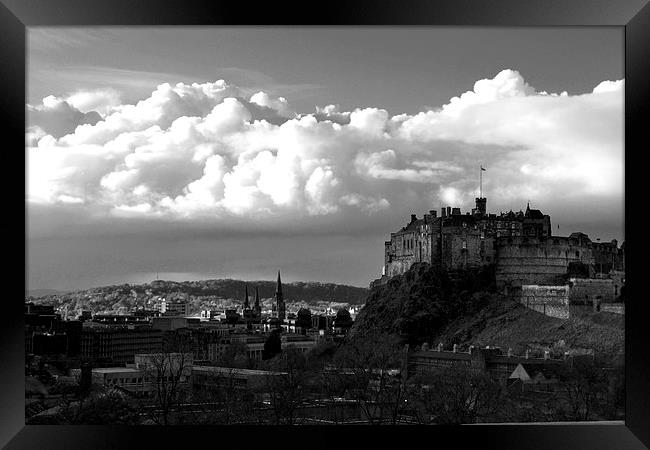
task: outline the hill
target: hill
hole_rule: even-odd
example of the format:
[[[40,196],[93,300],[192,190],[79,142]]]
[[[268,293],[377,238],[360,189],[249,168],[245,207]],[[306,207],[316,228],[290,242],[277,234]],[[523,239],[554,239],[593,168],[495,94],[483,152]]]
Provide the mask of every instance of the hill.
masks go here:
[[[552,353],[561,354],[568,350],[594,350],[595,354],[609,359],[624,353],[624,316],[608,313],[589,313],[566,320],[550,317],[532,310],[511,300],[500,299],[489,302],[472,315],[464,315],[451,322],[436,335],[433,342],[455,343],[462,347],[487,345],[500,347],[505,350],[511,347],[515,354],[523,354],[527,348],[540,351],[548,348]]]
[[[485,304],[498,295],[494,283],[494,273],[492,268],[459,272],[452,275],[437,271],[426,263],[413,264],[410,270],[402,275],[391,278],[385,285],[374,287],[369,294],[365,305],[359,314],[350,332],[351,339],[374,333],[399,335],[411,345],[419,345],[424,342],[428,342],[451,321],[460,316],[472,314]]]
[[[41,297],[60,294],[64,294],[65,292],[66,291],[61,291],[50,289],[37,289],[33,290],[30,290],[25,292],[25,296],[28,297]]]
[[[369,293],[366,305],[361,311],[351,331],[351,338],[366,335],[374,330],[387,334],[398,334],[411,345],[421,345],[424,341],[433,346],[442,341],[446,348],[455,342],[465,349],[468,345],[483,346],[497,346],[505,350],[511,347],[516,354],[522,354],[527,348],[534,350],[550,349],[554,354],[570,350],[593,349],[596,353],[610,359],[624,352],[624,317],[607,313],[588,313],[566,320],[552,318],[531,310],[499,294],[492,281],[491,269],[458,273],[453,276],[437,272],[426,264],[417,264],[402,276],[392,278],[386,285],[375,288]]]
[[[247,282],[240,280],[224,279],[177,282],[158,280],[149,283],[137,285],[126,284],[100,287],[63,293],[58,293],[41,296],[28,296],[25,300],[43,304],[50,304],[76,315],[82,310],[89,310],[94,313],[125,313],[132,310],[137,306],[152,308],[160,296],[170,300],[181,298],[188,300],[190,307],[190,313],[196,313],[204,309],[241,305],[245,294],[245,285],[248,284],[249,296],[253,298],[257,286],[261,300],[273,298],[276,287],[276,281],[255,281]],[[361,304],[367,295],[368,289],[357,287],[330,283],[308,282],[295,282],[293,283],[283,283],[283,293],[287,303],[298,302],[314,305],[320,302],[332,302],[354,304]]]

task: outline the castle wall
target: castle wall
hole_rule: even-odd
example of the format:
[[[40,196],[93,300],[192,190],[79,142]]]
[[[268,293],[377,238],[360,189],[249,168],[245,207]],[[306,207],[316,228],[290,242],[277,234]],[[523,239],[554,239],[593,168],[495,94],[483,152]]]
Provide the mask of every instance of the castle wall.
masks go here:
[[[486,247],[484,239],[481,239],[481,233],[479,230],[466,227],[447,227],[443,229],[442,238],[442,254],[443,266],[448,270],[454,270],[473,267],[478,267],[484,264],[482,257],[482,250]]]
[[[542,238],[510,237],[510,238],[497,238],[497,253],[496,280],[498,286],[519,286],[527,284],[557,284],[559,277],[566,274],[570,262],[578,262],[586,264],[593,264],[593,258],[589,243],[575,239],[563,237]]]
[[[529,308],[542,313],[548,316],[567,320],[570,316],[569,305],[569,285],[557,286],[521,285],[521,292],[520,303]]]
[[[604,304],[600,305],[600,311],[602,312],[606,312],[618,314],[625,314],[625,304],[623,303],[615,303],[611,304]]]
[[[570,281],[570,298],[571,303],[580,304],[592,304],[593,299],[599,299],[601,303],[610,303],[614,302],[615,294],[614,295],[615,290],[614,281],[611,279],[593,279],[571,278]]]

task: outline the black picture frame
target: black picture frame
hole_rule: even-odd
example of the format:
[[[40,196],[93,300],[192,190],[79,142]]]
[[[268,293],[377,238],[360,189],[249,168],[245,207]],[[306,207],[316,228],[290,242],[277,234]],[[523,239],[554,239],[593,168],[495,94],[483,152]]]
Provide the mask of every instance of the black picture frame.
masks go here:
[[[123,25],[399,25],[524,27],[533,26],[609,26],[625,28],[625,225],[626,256],[639,262],[627,261],[626,284],[632,300],[626,305],[626,413],[625,424],[497,425],[454,427],[405,427],[372,429],[351,427],[344,430],[322,427],[264,428],[262,432],[236,427],[190,427],[26,426],[24,416],[24,351],[23,308],[15,277],[7,276],[6,285],[11,287],[3,300],[0,316],[0,374],[0,444],[9,449],[89,449],[150,447],[155,448],[187,448],[199,440],[213,448],[231,439],[242,446],[345,445],[347,440],[359,438],[378,443],[392,437],[403,445],[417,445],[414,437],[428,445],[435,445],[443,439],[461,447],[470,442],[483,448],[552,449],[635,449],[650,445],[650,389],[644,371],[650,359],[647,302],[643,295],[642,277],[644,244],[641,231],[645,202],[641,197],[643,176],[634,176],[634,169],[644,170],[641,159],[646,148],[645,134],[650,74],[650,7],[647,0],[406,0],[309,3],[292,0],[280,2],[219,2],[204,0],[163,1],[93,0],[0,0],[0,77],[3,87],[0,104],[4,137],[11,136],[15,145],[4,144],[6,168],[26,162],[17,155],[25,134],[25,28],[31,26]],[[27,216],[16,215],[22,202],[15,190],[16,182],[7,187],[12,208],[3,221],[5,241],[12,241],[25,234]],[[4,258],[18,271],[19,261],[26,258],[25,248]]]

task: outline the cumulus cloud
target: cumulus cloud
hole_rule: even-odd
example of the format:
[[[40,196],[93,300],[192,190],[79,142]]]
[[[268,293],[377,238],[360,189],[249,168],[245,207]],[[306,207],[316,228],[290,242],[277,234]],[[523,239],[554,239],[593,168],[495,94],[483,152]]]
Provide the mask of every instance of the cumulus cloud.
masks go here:
[[[335,104],[315,108],[315,113],[299,114],[286,99],[261,91],[251,95],[225,82],[161,84],[146,98],[134,104],[121,104],[116,91],[104,90],[47,98],[37,107],[28,106],[30,123],[25,136],[28,155],[28,199],[33,207],[40,205],[93,209],[93,217],[118,217],[123,219],[202,220],[218,228],[221,224],[282,226],[304,219],[338,221],[343,228],[350,217],[376,217],[388,210],[426,210],[445,204],[468,207],[477,193],[478,162],[488,167],[484,188],[498,207],[533,197],[540,203],[571,197],[613,198],[623,193],[623,80],[602,82],[590,92],[577,95],[538,92],[515,70],[503,70],[493,78],[476,81],[472,89],[453,98],[439,109],[392,116],[383,108],[366,106],[343,112]]]
[[[38,105],[26,105],[27,111],[27,119],[29,124],[28,133],[36,133],[43,132],[58,137],[73,132],[77,126],[84,124],[94,125],[102,119],[101,115],[95,111],[82,112],[65,99],[51,95],[42,99],[42,103]]]
[[[116,89],[110,88],[102,88],[90,91],[77,91],[65,98],[67,103],[83,113],[87,113],[94,111],[98,113],[103,117],[114,111],[114,108],[120,105],[120,94]]]

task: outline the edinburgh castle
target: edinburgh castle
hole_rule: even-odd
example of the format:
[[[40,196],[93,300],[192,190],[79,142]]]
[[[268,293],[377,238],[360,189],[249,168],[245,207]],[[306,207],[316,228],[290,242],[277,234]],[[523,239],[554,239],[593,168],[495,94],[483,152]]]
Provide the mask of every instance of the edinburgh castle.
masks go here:
[[[385,284],[390,278],[404,273],[415,263],[423,262],[448,272],[494,265],[497,286],[504,291],[520,290],[522,286],[543,286],[562,285],[572,277],[582,280],[615,280],[606,284],[613,286],[611,298],[618,296],[624,280],[624,243],[620,248],[616,240],[604,243],[592,242],[585,233],[575,232],[568,236],[553,236],[550,216],[528,206],[525,211],[495,214],[487,212],[487,199],[481,196],[475,199],[476,207],[470,212],[462,213],[460,208],[445,207],[438,211],[432,210],[419,219],[413,213],[408,224],[390,235],[390,240],[385,242],[383,276],[370,285]]]

